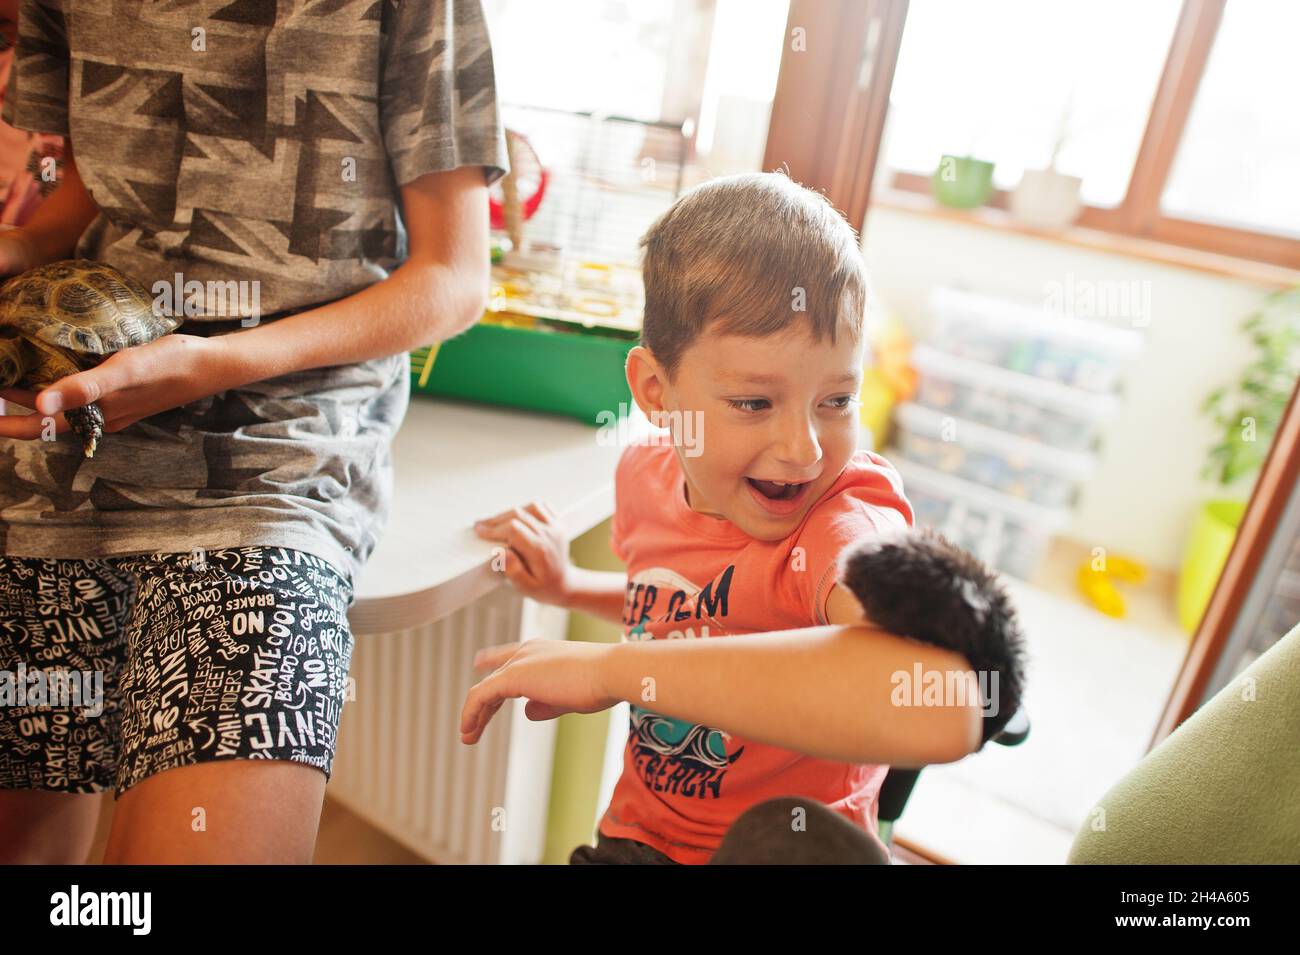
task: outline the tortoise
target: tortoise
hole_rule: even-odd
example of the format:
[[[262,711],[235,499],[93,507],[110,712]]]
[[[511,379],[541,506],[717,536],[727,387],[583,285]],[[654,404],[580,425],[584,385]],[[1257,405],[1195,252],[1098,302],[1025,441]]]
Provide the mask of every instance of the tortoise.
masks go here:
[[[154,309],[151,296],[139,282],[107,264],[83,259],[71,259],[53,262],[19,274],[0,285],[0,388],[21,387],[39,390],[67,376],[95,366],[116,351],[150,342],[177,329],[180,319]],[[64,412],[71,429],[82,438],[84,456],[92,458],[105,423],[101,409],[92,403]]]

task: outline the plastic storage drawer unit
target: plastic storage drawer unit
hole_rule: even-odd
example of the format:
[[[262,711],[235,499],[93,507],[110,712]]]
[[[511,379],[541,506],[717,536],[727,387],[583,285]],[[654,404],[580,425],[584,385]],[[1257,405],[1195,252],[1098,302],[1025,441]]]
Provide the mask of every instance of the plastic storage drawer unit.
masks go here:
[[[896,442],[905,457],[923,465],[1047,507],[1066,507],[1073,503],[1079,485],[1095,472],[1096,459],[1088,454],[1063,450],[1012,435],[908,402],[896,410]]]
[[[1087,451],[1097,442],[1102,424],[1118,415],[1121,403],[1116,396],[1093,394],[1052,382],[950,355],[926,345],[916,345],[910,360],[920,374],[916,400],[921,404],[976,423],[1066,450]]]
[[[1123,328],[1100,321],[1065,316],[1051,311],[948,288],[937,288],[931,293],[930,308],[936,322],[931,339],[952,354],[1096,393],[1107,394],[1118,389],[1125,366],[1141,349],[1142,336],[1131,328]]]
[[[1068,527],[1072,517],[1070,511],[1044,508],[918,465],[899,456],[891,459],[903,480],[905,495],[914,509],[917,525],[933,527],[955,544],[967,550],[998,570],[1027,581],[1033,577],[1040,565],[1052,536]]]

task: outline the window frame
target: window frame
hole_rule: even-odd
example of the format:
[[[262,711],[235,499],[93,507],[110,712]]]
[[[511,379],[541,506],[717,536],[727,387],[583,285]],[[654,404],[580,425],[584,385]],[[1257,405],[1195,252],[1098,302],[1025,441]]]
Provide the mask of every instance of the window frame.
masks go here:
[[[1161,202],[1228,0],[1184,0],[1178,17],[1124,198],[1113,208],[1085,205],[1073,226],[1300,270],[1300,240],[1277,234],[1168,215],[1161,209]],[[930,176],[898,170],[889,177],[888,187],[893,192],[930,194]],[[997,189],[984,206],[1004,210],[1008,209],[1008,191]]]

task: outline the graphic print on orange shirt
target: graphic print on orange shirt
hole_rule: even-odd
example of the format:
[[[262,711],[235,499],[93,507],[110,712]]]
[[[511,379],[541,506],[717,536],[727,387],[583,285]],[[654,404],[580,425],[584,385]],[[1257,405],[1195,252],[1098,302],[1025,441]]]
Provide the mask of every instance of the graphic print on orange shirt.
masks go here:
[[[732,738],[722,730],[661,715],[636,705],[631,706],[629,741],[636,770],[648,788],[689,798],[707,799],[720,797],[728,768],[743,756],[745,745],[731,746]],[[653,638],[645,629],[648,622],[680,624],[665,635],[665,639],[693,639],[724,635],[730,590],[735,568],[729,564],[722,574],[701,588],[672,570],[658,567],[644,570],[629,579],[625,600],[624,623],[630,627],[628,640]]]

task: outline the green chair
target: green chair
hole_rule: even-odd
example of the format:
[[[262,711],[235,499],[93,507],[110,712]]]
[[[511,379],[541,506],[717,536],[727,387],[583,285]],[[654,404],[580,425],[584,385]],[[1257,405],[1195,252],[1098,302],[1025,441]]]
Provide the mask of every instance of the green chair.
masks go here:
[[[1102,798],[1075,838],[1067,861],[1076,864],[1300,864],[1300,629],[1299,625],[1201,707],[1145,757]]]

